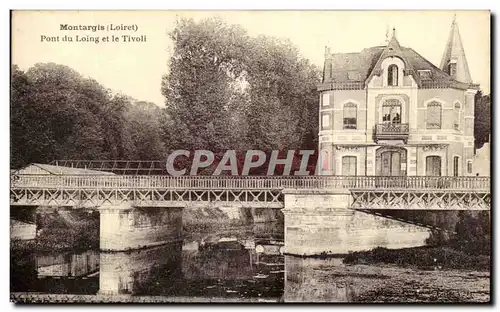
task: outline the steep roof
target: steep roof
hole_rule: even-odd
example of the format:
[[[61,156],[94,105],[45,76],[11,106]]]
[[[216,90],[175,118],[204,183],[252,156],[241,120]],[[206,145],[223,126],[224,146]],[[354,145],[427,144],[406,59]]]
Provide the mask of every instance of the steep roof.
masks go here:
[[[359,81],[363,81],[367,78],[381,54],[384,48],[385,47],[380,46],[378,47],[373,47],[364,49],[360,52],[354,53],[340,53],[330,54],[325,61],[325,73],[323,82],[338,82]]]
[[[445,72],[433,64],[433,63],[426,59],[414,50],[412,48],[402,47],[402,50],[408,61],[412,65],[413,69],[418,76],[418,71],[426,70],[430,71],[430,75],[429,79],[423,79],[419,77],[421,82],[427,80],[435,82],[447,82],[452,83],[457,81]]]
[[[400,57],[405,64],[405,71],[411,74],[420,87],[432,86],[437,84],[466,89],[473,81],[470,79],[462,81],[455,79],[446,72],[436,66],[412,49],[400,45],[394,34],[387,46],[378,46],[364,49],[360,52],[354,53],[338,53],[326,55],[325,60],[325,67],[323,73],[323,84],[332,83],[340,85],[347,83],[365,83],[374,75],[380,75],[378,69],[382,61],[387,57]]]
[[[466,83],[472,83],[472,79],[470,73],[461,38],[455,18],[452,23],[447,43],[442,58],[441,62],[440,67],[443,71],[447,71],[447,68],[450,62],[456,62],[456,80]]]

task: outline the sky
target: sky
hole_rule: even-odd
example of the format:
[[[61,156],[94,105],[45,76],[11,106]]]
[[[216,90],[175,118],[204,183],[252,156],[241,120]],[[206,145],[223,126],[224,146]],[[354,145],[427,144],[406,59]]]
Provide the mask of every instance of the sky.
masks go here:
[[[395,27],[398,40],[402,46],[411,47],[434,64],[439,66],[449,33],[454,13],[458,24],[472,79],[479,84],[484,93],[490,93],[490,16],[488,11],[15,11],[12,18],[12,62],[25,70],[37,63],[52,62],[69,66],[85,76],[93,78],[106,87],[116,92],[124,93],[137,99],[152,102],[163,107],[164,100],[160,90],[162,76],[168,72],[168,60],[173,50],[173,45],[167,34],[174,27],[176,18],[191,17],[197,20],[216,15],[232,24],[239,24],[246,29],[251,36],[266,35],[290,39],[299,49],[301,55],[320,67],[323,65],[325,45],[330,46],[332,53],[343,52],[357,52],[367,47],[385,44],[387,30]],[[147,42],[75,42],[62,42],[63,35],[101,37],[124,34],[137,36],[145,35]],[[60,24],[77,25],[137,25],[137,31],[108,30],[98,31],[60,30]],[[59,42],[42,41],[42,37],[59,37]]]

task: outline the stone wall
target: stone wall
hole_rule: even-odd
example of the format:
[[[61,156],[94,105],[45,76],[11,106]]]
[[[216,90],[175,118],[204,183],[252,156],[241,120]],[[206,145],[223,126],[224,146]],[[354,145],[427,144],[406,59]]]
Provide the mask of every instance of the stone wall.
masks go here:
[[[11,219],[10,222],[10,235],[11,239],[31,240],[36,238],[36,224],[34,223],[28,223],[16,220]]]
[[[356,211],[349,221],[348,228],[348,251],[363,251],[372,249],[376,247],[383,247],[392,249],[414,247],[422,246],[426,245],[426,240],[430,235],[430,231],[428,228],[407,223],[400,221],[394,220],[364,212]]]
[[[285,252],[289,254],[301,255],[330,254],[346,254],[350,252],[368,250],[378,247],[393,248],[415,247],[425,245],[425,240],[431,235],[428,228],[349,209],[352,199],[350,194],[342,190],[332,191],[294,191],[285,191]]]

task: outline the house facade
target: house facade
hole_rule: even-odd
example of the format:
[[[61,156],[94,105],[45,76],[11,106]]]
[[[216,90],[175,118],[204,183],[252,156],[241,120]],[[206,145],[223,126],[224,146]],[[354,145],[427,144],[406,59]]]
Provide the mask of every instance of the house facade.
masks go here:
[[[395,29],[387,45],[367,48],[357,53],[332,53],[326,48],[322,83],[318,87],[320,93],[319,126],[319,145],[323,174],[342,175],[413,176],[461,176],[474,175],[472,167],[474,156],[474,98],[479,86],[472,82],[457,23],[453,21],[440,66],[435,66],[411,48],[401,46],[397,40]]]

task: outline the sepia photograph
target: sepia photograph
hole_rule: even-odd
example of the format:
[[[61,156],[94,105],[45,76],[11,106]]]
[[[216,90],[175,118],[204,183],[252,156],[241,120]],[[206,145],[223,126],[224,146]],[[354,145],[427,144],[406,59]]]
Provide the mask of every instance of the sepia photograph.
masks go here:
[[[11,10],[10,117],[10,301],[16,304],[94,303],[491,303],[492,246],[490,166],[491,144],[491,12],[487,10],[337,11],[333,10],[243,11],[103,11]]]

